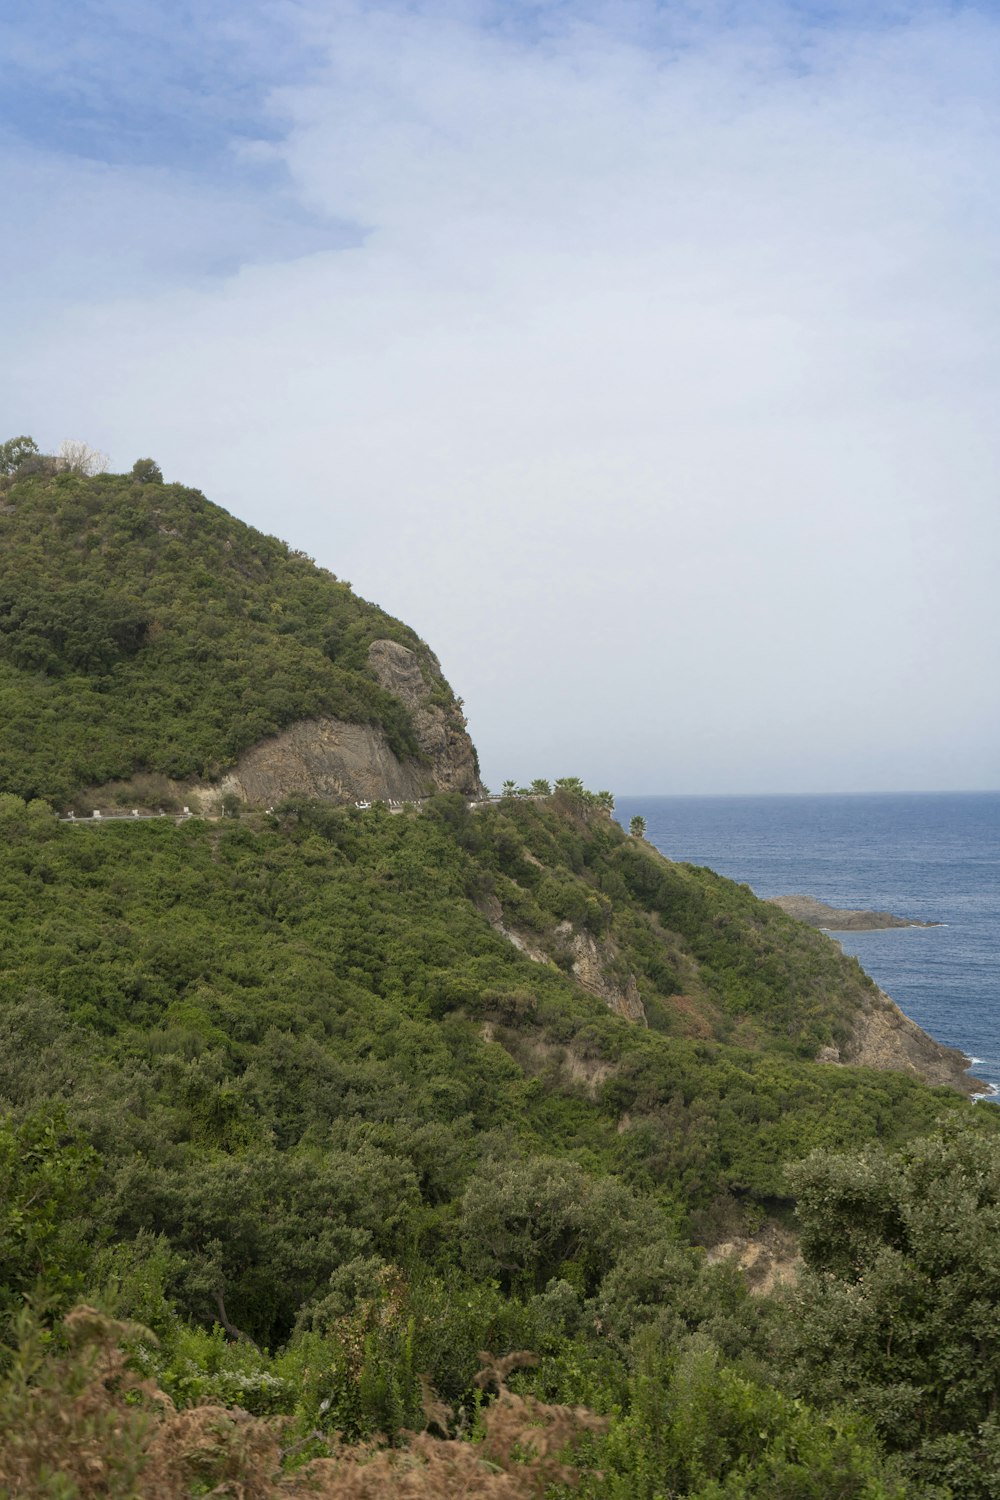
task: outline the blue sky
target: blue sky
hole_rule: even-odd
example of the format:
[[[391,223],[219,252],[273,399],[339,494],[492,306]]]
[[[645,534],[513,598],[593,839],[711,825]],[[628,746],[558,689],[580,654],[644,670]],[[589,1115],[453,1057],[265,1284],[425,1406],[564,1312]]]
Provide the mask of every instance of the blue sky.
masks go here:
[[[288,27],[269,21],[276,7],[75,2],[48,0],[27,4],[17,0],[6,8],[0,30],[6,62],[2,116],[6,129],[32,147],[115,164],[165,166],[202,172],[227,168],[232,138],[268,134],[266,91],[279,81],[307,77],[310,54]]]
[[[7,427],[54,447],[67,436],[99,445],[121,469],[142,453],[263,529],[285,535],[427,636],[466,702],[489,779],[569,774],[629,791],[851,790],[998,785],[997,642],[1000,219],[994,193],[1000,120],[1000,14],[990,5],[575,4],[321,3],[159,6],[123,3],[8,5],[1,21],[0,175],[12,214],[0,246],[6,344],[0,386]]]

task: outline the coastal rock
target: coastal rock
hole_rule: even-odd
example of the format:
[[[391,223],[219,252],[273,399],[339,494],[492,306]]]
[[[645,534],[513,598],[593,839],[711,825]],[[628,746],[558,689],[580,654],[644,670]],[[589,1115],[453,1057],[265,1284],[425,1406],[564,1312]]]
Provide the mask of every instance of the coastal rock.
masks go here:
[[[821,1062],[841,1063],[911,1074],[934,1086],[948,1086],[968,1096],[989,1092],[988,1085],[968,1074],[971,1059],[958,1050],[937,1042],[900,1009],[883,991],[877,990],[856,1016],[851,1036],[836,1058],[830,1055],[838,1049],[822,1048],[816,1059]]]
[[[813,927],[825,930],[878,930],[896,928],[919,927],[923,928],[941,925],[933,922],[924,922],[903,918],[881,911],[832,907],[810,896],[802,894],[791,894],[783,896],[768,898],[768,904],[776,905],[792,917]]]

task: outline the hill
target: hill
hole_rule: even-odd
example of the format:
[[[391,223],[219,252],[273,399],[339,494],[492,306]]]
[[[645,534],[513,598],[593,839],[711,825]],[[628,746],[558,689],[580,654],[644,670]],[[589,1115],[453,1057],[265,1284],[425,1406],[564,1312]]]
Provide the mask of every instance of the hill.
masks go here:
[[[0,790],[67,804],[89,789],[117,782],[103,796],[156,804],[206,795],[210,806],[224,795],[265,805],[296,789],[340,800],[417,797],[433,790],[478,790],[477,764],[460,709],[431,651],[417,636],[311,560],[238,521],[193,489],[120,475],[90,477],[41,465],[41,472],[11,476],[0,500]]]
[[[135,1356],[175,1402],[211,1399],[356,1438],[420,1422],[420,1372],[447,1402],[470,1403],[478,1349],[530,1348],[544,1355],[536,1395],[630,1408],[639,1400],[644,1329],[681,1351],[694,1336],[746,1364],[736,1397],[764,1420],[766,1317],[725,1264],[707,1266],[690,1243],[732,1239],[793,1205],[785,1168],[815,1150],[904,1143],[970,1108],[954,1090],[933,1090],[901,1073],[817,1066],[814,1050],[847,1034],[870,981],[827,940],[709,872],[668,864],[582,798],[561,793],[546,803],[512,800],[473,812],[453,793],[402,816],[291,799],[271,816],[61,825],[45,804],[0,798],[0,918],[5,936],[0,1015],[6,1121],[0,1125],[0,1283],[7,1316],[25,1292],[51,1310],[86,1295],[152,1327],[160,1345]],[[625,1494],[660,1494],[633,1486],[651,1432],[642,1424],[617,1457]],[[620,1015],[593,987],[595,963],[612,994],[637,992],[646,1025]],[[969,1121],[993,1151],[994,1113],[979,1111]],[[820,1413],[811,1440],[837,1446]],[[523,945],[496,928],[498,905]],[[656,1378],[666,1400],[670,1362]]]
[[[447,784],[448,758],[420,745],[432,722],[464,736],[459,709],[418,638],[307,562],[179,487],[40,471],[6,490],[3,766],[0,823],[0,1493],[84,1497],[317,1494],[566,1495],[571,1482],[593,1500],[828,1500],[989,1500],[997,1441],[992,1402],[1000,1361],[988,1332],[1000,1298],[998,1112],[963,1099],[959,1065],[926,1037],[893,1046],[898,1014],[832,941],[708,870],[673,863],[622,830],[573,777],[551,794],[471,806],[467,788],[436,790],[420,806],[356,808],[328,767],[334,794],[320,799],[274,775],[282,799],[254,808],[252,768],[308,726],[360,725],[388,756],[357,774],[411,773]],[[101,777],[217,790],[198,817],[61,822],[37,790],[69,795]],[[756,1298],[723,1250],[762,1230],[802,1244],[797,1289]],[[240,693],[210,691],[220,660],[242,677]],[[580,1441],[571,1467],[558,1460],[574,1429]]]

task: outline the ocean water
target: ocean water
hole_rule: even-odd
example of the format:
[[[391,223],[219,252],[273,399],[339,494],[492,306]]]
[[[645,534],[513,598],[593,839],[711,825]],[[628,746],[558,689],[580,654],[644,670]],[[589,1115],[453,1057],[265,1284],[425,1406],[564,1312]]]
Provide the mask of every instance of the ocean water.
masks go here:
[[[637,812],[647,819],[647,838],[669,858],[708,866],[731,879],[748,883],[760,898],[801,892],[837,907],[877,909],[943,926],[833,934],[901,1008],[934,1037],[974,1058],[974,1074],[1000,1091],[1000,792],[992,793],[824,796],[618,797],[615,815],[625,827]]]

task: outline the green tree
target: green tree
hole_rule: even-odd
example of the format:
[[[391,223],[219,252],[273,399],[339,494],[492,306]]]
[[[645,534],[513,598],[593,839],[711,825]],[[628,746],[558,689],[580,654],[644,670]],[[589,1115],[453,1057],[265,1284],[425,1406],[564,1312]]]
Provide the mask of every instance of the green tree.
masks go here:
[[[134,464],[131,471],[131,477],[139,483],[163,483],[163,475],[159,465],[152,458],[140,458]]]
[[[539,796],[550,796],[552,792],[552,787],[548,780],[541,778],[534,778],[530,785],[530,791],[532,795]]]
[[[516,795],[517,791],[517,785],[515,780],[511,779],[507,779],[502,783],[501,794],[505,797],[512,797]]]
[[[597,1445],[596,1456],[601,1474],[584,1480],[583,1494],[604,1500],[658,1500],[667,1496],[700,1500],[898,1500],[909,1494],[889,1473],[863,1420],[842,1410],[824,1416],[723,1365],[714,1346],[699,1335],[678,1352],[665,1350],[657,1338],[641,1340],[629,1411]]]
[[[1000,1386],[1000,1158],[973,1118],[951,1123],[894,1155],[875,1148],[848,1156],[819,1151],[788,1173],[798,1201],[802,1251],[808,1268],[793,1301],[788,1334],[794,1357],[794,1379],[800,1392],[828,1401],[848,1399],[873,1421],[887,1448],[905,1454],[911,1471],[920,1480],[967,1500],[996,1500],[1000,1438],[996,1393]]]
[[[629,830],[631,837],[642,840],[645,836],[647,826],[645,817],[641,815],[637,814],[630,819]]]
[[[14,473],[23,461],[29,457],[37,456],[39,452],[38,446],[32,438],[26,435],[22,435],[8,440],[0,445],[0,474],[6,475]]]
[[[33,1295],[44,1309],[63,1304],[81,1289],[81,1274],[89,1259],[81,1221],[95,1183],[99,1158],[77,1129],[69,1126],[61,1106],[47,1106],[19,1124],[0,1120],[0,1314],[9,1316],[23,1295]]]

